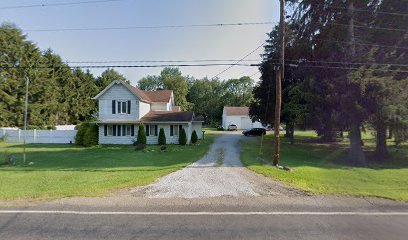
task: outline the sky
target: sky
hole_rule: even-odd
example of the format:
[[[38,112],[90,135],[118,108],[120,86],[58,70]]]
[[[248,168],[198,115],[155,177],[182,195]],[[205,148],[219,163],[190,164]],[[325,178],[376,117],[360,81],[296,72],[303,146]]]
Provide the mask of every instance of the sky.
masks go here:
[[[277,22],[279,18],[279,0],[113,0],[108,1],[94,0],[0,0],[0,21],[13,23],[23,30],[29,39],[35,43],[43,50],[50,48],[65,61],[118,61],[167,60],[240,59],[264,43],[267,37],[266,33],[272,30],[273,24],[262,25],[184,28],[138,29],[83,31],[32,31],[47,29],[98,28],[141,26],[185,25],[198,24],[257,22]],[[199,78],[207,77],[212,78],[229,66],[212,66],[210,67],[179,67],[183,74]],[[159,74],[162,68],[114,68],[134,84],[144,76]],[[238,78],[244,75],[251,76],[257,80],[260,75],[256,67],[235,66],[219,75],[220,79]],[[90,2],[99,1],[92,3],[85,3],[68,5],[35,7],[6,8],[12,6],[24,6],[44,4]],[[263,46],[245,58],[251,60],[261,59],[259,55],[263,52]],[[142,65],[147,63],[110,63],[114,65]],[[97,76],[105,69],[91,70]]]

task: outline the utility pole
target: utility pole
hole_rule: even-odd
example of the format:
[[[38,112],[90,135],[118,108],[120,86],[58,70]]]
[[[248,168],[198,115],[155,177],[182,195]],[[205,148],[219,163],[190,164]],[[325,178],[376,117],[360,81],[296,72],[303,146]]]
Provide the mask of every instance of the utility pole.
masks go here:
[[[24,121],[24,140],[23,161],[25,164],[26,160],[26,143],[27,129],[27,125],[28,107],[28,94],[29,82],[29,78],[27,74],[26,81],[26,87],[25,100],[25,104]]]
[[[278,166],[280,159],[280,120],[281,110],[282,94],[281,83],[284,78],[284,69],[285,35],[285,15],[284,17],[285,9],[285,0],[280,0],[280,29],[279,33],[280,39],[280,63],[278,68],[276,71],[276,104],[275,109],[274,132],[275,137],[274,146],[274,156],[273,165]]]

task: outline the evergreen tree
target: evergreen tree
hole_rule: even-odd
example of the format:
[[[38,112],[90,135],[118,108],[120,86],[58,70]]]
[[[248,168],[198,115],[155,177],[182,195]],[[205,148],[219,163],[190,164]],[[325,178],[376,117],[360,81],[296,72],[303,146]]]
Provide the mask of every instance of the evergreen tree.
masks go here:
[[[165,133],[163,128],[160,128],[158,140],[158,144],[161,145],[166,145],[166,138]]]
[[[193,144],[197,143],[198,139],[198,137],[196,132],[195,129],[192,133],[191,137],[191,141]]]
[[[179,144],[182,145],[186,145],[187,141],[187,136],[184,128],[183,127],[179,135]]]
[[[137,138],[137,142],[135,143],[140,144],[146,144],[147,140],[146,137],[145,128],[143,124],[140,124],[139,126]]]

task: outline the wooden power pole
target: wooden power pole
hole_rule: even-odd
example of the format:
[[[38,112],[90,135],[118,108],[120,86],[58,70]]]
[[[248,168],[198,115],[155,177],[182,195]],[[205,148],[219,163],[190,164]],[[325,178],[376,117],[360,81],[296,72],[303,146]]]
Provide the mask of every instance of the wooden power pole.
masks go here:
[[[279,33],[280,39],[280,61],[278,69],[276,71],[276,104],[275,109],[274,132],[275,137],[274,146],[274,158],[273,165],[278,166],[280,159],[280,120],[281,110],[282,94],[281,83],[284,78],[284,73],[285,39],[285,18],[284,14],[285,4],[285,0],[280,0],[280,29]]]

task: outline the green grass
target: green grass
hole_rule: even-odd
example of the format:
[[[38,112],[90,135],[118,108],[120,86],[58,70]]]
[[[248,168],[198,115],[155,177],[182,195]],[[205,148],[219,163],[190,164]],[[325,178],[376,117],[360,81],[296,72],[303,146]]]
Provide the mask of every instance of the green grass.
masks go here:
[[[11,154],[17,157],[17,162],[15,166],[0,165],[0,199],[6,200],[17,199],[52,199],[77,196],[107,196],[111,191],[123,188],[145,185],[164,175],[180,169],[199,159],[204,156],[215,136],[206,136],[205,140],[198,145],[181,146],[177,145],[168,145],[168,152],[161,152],[158,146],[148,146],[145,152],[137,151],[131,146],[100,146],[89,148],[58,144],[26,144],[27,158],[25,165],[22,159],[23,145],[14,143],[0,143],[0,163],[4,160],[6,154]],[[28,162],[34,162],[30,166]]]
[[[408,201],[408,146],[406,145],[400,147],[390,146],[391,157],[383,164],[371,163],[366,167],[350,167],[343,164],[347,153],[347,142],[343,142],[335,144],[319,144],[309,141],[317,138],[312,136],[310,132],[299,132],[296,136],[298,142],[294,145],[290,145],[286,139],[282,138],[281,152],[281,165],[292,167],[292,172],[283,171],[269,165],[261,164],[258,157],[271,162],[273,158],[273,145],[272,136],[268,135],[264,140],[262,154],[259,156],[259,146],[260,138],[255,138],[242,144],[244,149],[241,156],[243,163],[250,169],[265,176],[277,179],[293,186],[312,193],[333,194],[337,195],[358,196],[372,196],[404,201]],[[366,147],[365,149],[368,153],[373,150],[373,137],[366,133],[365,137]]]

